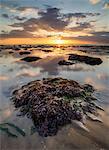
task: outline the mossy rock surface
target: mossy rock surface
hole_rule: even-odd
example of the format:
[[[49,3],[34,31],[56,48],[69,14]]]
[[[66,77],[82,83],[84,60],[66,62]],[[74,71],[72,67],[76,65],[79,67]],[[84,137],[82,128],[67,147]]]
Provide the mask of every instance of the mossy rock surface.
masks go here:
[[[90,85],[86,84],[81,86],[78,82],[61,78],[45,78],[47,79],[33,81],[23,86],[19,89],[14,91],[12,96],[12,100],[16,108],[20,108],[19,112],[20,110],[21,115],[26,115],[30,118],[31,118],[34,124],[39,135],[44,136],[50,136],[55,135],[60,128],[65,125],[71,123],[72,120],[77,120],[81,122],[83,122],[84,115],[85,116],[87,116],[87,112],[96,116],[98,115],[97,111],[97,107],[95,103],[96,99],[92,96],[93,91],[94,93],[94,88]]]

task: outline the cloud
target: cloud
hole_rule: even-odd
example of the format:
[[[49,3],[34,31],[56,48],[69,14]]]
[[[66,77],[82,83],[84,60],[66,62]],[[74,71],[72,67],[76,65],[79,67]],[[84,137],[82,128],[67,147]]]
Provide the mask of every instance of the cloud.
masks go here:
[[[90,77],[85,78],[85,82],[84,80],[85,83],[93,85],[95,89],[100,90],[106,90],[107,89],[105,85],[101,83],[97,82],[97,81]]]
[[[18,7],[17,10],[23,12],[24,12],[31,9],[32,10],[38,10],[38,8],[36,7]]]
[[[36,7],[18,7],[16,10],[18,11],[20,16],[27,16],[32,15],[33,16],[37,16],[39,11],[40,11],[40,9]]]
[[[35,72],[29,69],[23,69],[22,71],[17,73],[16,76],[17,77],[36,77],[40,75],[40,70],[37,72]]]
[[[18,5],[17,0],[1,0],[0,7],[8,8],[17,7],[18,7]]]
[[[83,23],[83,20],[78,22],[76,21],[75,25],[73,24],[72,23],[69,27],[69,24],[73,22],[73,18],[81,18],[94,17],[100,15],[100,13],[70,13],[64,14],[60,12],[60,9],[53,7],[49,7],[45,10],[37,10],[39,11],[35,14],[39,16],[35,18],[31,18],[27,19],[26,17],[16,16],[14,16],[14,20],[15,18],[19,22],[9,25],[12,29],[9,33],[3,32],[0,34],[1,38],[32,38],[43,37],[56,36],[56,32],[57,34],[61,32],[65,39],[68,39],[86,41],[91,42],[89,41],[96,42],[102,42],[107,43],[109,42],[108,38],[109,40],[108,32],[91,32],[93,28],[94,25],[90,22],[92,21],[84,21]],[[23,7],[19,7],[19,9],[17,9],[21,12],[25,12],[28,8]],[[79,35],[75,33],[74,35],[73,33],[76,32],[80,32],[80,34]],[[34,9],[37,9],[35,6]],[[72,18],[72,21],[69,19]]]
[[[102,0],[88,0],[94,5],[100,2]]]
[[[69,13],[64,15],[65,17],[69,19],[73,17],[74,18],[85,18],[89,16],[93,17],[96,16],[100,15],[100,13],[82,13],[78,12],[80,13]]]
[[[104,44],[109,44],[109,32],[101,31],[103,32],[95,32],[91,33],[91,36],[78,36],[76,39],[85,41],[90,42],[95,42],[99,44],[106,43]]]
[[[13,30],[8,33],[4,33],[0,35],[1,38],[32,38],[34,36],[32,34],[27,31],[23,30]]]
[[[38,29],[38,28],[41,29],[47,30],[46,29],[50,31],[55,30],[62,31],[64,30],[67,25],[68,27],[68,25],[70,21],[68,18],[73,17],[80,18],[78,17],[94,16],[101,15],[98,13],[81,13],[65,14],[67,15],[60,13],[60,9],[56,8],[50,8],[52,7],[46,9],[48,10],[45,11],[39,11],[38,13],[39,17],[37,18],[31,18],[26,21],[23,23],[15,23],[10,26],[15,27],[22,27],[27,30],[27,28],[30,32],[30,30],[33,31]],[[18,10],[24,11],[25,9],[24,7],[23,7]],[[85,26],[85,24],[81,24],[81,26]],[[37,26],[37,29],[36,28]]]
[[[15,23],[9,26],[13,27],[22,27],[25,31],[32,32],[37,31],[38,27],[39,27],[38,20],[34,18],[30,18],[32,19],[29,19],[22,23],[23,22],[17,23]]]
[[[3,75],[4,76],[0,75],[0,80],[8,80],[9,78],[8,77]]]
[[[31,18],[27,20],[24,22],[15,23],[9,26],[13,27],[13,29],[9,34],[2,34],[1,37],[5,37],[5,39],[7,35],[7,37],[11,37],[13,36],[14,38],[21,37],[21,36],[24,37],[32,36],[34,37],[35,35],[31,33],[33,32],[37,32],[36,34],[36,38],[39,30],[44,30],[49,32],[50,31],[55,31],[53,30],[59,31],[64,30],[64,28],[68,25],[68,21],[63,21],[61,17],[61,15],[58,8],[47,8],[47,10],[42,12],[38,12],[38,13],[40,17],[38,18]],[[14,30],[14,28],[17,28],[15,27],[19,27],[23,28],[22,32],[21,30]],[[21,19],[19,18],[17,17],[17,19]],[[23,7],[22,10],[24,9]],[[25,19],[24,17],[23,19]]]
[[[47,8],[46,12],[39,12],[39,15],[41,15],[41,18],[39,20],[41,24],[45,24],[49,26],[51,28],[57,30],[63,30],[65,27],[66,26],[68,25],[68,22],[63,20],[62,19],[60,12],[60,9],[56,8]]]
[[[104,4],[104,9],[109,9],[109,2],[107,3]]]
[[[1,33],[8,34],[7,31],[3,30],[1,30]]]
[[[87,29],[91,29],[93,27],[90,22],[82,22],[84,23],[79,22],[81,23],[76,23],[76,26],[68,29],[71,31],[76,32],[82,31]]]
[[[14,16],[10,16],[7,14],[2,14],[1,16],[6,19],[12,19],[10,20],[16,19],[14,20],[22,21],[28,18],[24,17]]]
[[[89,0],[93,5],[98,4],[100,2],[102,2],[102,0]],[[109,2],[108,2],[105,0],[104,0],[105,4],[104,2],[103,7],[105,9],[109,9]]]
[[[19,7],[19,5],[14,1],[10,2],[12,1],[6,2],[6,3],[2,1],[0,5],[0,9],[1,8],[5,9],[13,13],[17,12],[17,14],[18,12],[20,16],[24,16],[33,15],[37,16],[35,15],[38,13],[39,9],[38,7],[28,7],[30,6],[26,7],[27,6],[23,7]]]
[[[0,8],[2,8],[7,10],[11,12],[16,12],[16,9],[18,5],[17,6],[16,2],[12,1],[13,2],[9,1],[6,2],[2,1],[1,1],[0,6]]]
[[[109,79],[109,74],[103,73],[99,73],[98,75],[97,73],[97,78],[100,80],[107,80],[108,83]]]
[[[71,36],[69,37],[62,37],[63,40],[75,40],[83,42],[90,43],[105,44],[109,44],[109,32],[102,31],[100,32],[89,32],[88,35],[78,36],[74,37],[74,35],[73,33],[71,38]]]
[[[24,17],[15,16],[13,19],[15,19],[19,21],[22,21],[28,18]]]

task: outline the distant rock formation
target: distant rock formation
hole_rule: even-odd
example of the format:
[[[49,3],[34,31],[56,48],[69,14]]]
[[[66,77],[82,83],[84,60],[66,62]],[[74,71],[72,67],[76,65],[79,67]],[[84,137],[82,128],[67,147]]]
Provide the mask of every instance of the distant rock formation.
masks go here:
[[[30,56],[28,57],[27,57],[20,59],[27,62],[31,62],[36,61],[42,59],[40,57]]]
[[[83,55],[74,54],[70,54],[69,58],[67,59],[69,60],[82,62],[90,65],[100,65],[103,61],[99,58],[91,57]]]

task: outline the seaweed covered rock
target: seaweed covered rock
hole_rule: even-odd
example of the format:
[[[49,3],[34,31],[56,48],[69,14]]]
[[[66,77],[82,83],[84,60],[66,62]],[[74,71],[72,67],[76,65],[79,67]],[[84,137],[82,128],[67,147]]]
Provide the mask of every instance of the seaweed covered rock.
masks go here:
[[[95,117],[96,116],[98,115],[97,110],[99,108],[95,103],[96,98],[93,98],[91,94],[92,94],[94,90],[92,86],[87,84],[83,85],[81,85],[75,81],[61,78],[45,78],[47,79],[33,81],[23,86],[19,89],[14,91],[12,96],[12,100],[16,108],[20,109],[20,115],[27,115],[27,117],[31,118],[39,135],[44,136],[50,136],[55,135],[60,128],[65,125],[69,123],[73,120],[77,120],[81,122],[83,122],[84,116],[86,117],[86,116],[90,117],[92,113]]]
[[[91,57],[82,55],[74,54],[70,54],[69,58],[67,59],[72,60],[74,60],[85,63],[91,65],[100,65],[102,62],[103,61],[99,58]]]

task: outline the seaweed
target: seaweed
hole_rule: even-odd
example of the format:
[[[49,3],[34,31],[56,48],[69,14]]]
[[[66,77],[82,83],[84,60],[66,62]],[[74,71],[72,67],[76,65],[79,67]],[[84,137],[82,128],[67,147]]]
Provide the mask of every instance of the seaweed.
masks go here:
[[[0,126],[0,130],[6,133],[8,136],[15,137],[17,138],[19,136],[13,133],[11,132],[13,131],[10,131],[9,127],[13,128],[16,132],[23,136],[26,136],[25,132],[20,128],[16,125],[12,123],[6,122],[8,123],[1,123]]]
[[[92,92],[93,93],[95,89],[91,85],[87,84],[81,85],[77,82],[72,80],[69,80],[61,78],[44,78],[43,80],[39,80],[33,81],[23,86],[19,89],[14,91],[12,95],[11,99],[15,107],[16,108],[20,111],[22,116],[26,115],[28,118],[32,119],[35,128],[31,128],[31,130],[32,134],[37,131],[38,132],[40,136],[45,136],[43,137],[56,135],[59,129],[65,125],[71,123],[73,119],[82,123],[84,122],[84,118],[90,118],[92,121],[92,117],[95,120],[100,120],[98,117],[97,109],[98,109],[102,110],[103,109],[94,103],[97,99],[92,96]]]

